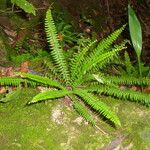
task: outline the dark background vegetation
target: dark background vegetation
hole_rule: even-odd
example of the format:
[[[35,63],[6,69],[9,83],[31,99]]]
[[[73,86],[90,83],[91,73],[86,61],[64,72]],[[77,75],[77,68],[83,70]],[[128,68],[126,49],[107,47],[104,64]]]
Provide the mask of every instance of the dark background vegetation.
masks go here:
[[[33,16],[25,13],[19,8],[15,8],[15,12],[25,19],[32,23],[28,26],[24,25],[17,33],[17,36],[13,36],[14,43],[22,38],[26,35],[33,35],[32,31],[33,32],[39,33],[43,39],[45,37],[41,33],[43,29],[38,25],[40,24],[39,19],[42,23],[45,15],[45,11],[51,6],[56,12],[63,12],[65,21],[73,25],[75,32],[86,32],[90,36],[94,30],[98,39],[100,39],[104,37],[122,25],[128,22],[127,8],[129,1],[127,0],[75,0],[77,1],[71,0],[42,0],[44,1],[38,0],[29,0],[37,9],[37,15]],[[143,36],[142,60],[145,64],[150,65],[150,8],[150,0],[131,0],[130,2],[138,17],[142,26]],[[1,11],[0,16],[0,30],[4,30],[5,27],[8,30],[15,30],[15,22],[10,21],[11,9],[11,4],[9,0],[1,0],[0,5],[1,10],[8,10],[3,12]],[[128,50],[133,60],[135,59],[134,49],[130,46]],[[129,32],[127,27],[123,35],[122,33],[123,38],[129,38]],[[38,30],[32,30],[33,28]]]

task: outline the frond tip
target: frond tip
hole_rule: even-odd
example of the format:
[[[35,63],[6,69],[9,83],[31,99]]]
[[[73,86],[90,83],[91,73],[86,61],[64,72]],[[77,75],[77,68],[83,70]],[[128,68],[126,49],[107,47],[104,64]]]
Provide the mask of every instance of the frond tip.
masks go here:
[[[44,85],[55,87],[62,89],[64,87],[60,85],[59,82],[58,82],[54,80],[48,79],[50,78],[40,76],[38,75],[27,73],[20,73],[21,76],[30,80],[40,83]]]
[[[34,97],[33,98],[29,103],[29,104],[34,103],[41,101],[50,99],[54,99],[58,98],[63,97],[66,95],[71,94],[71,92],[66,90],[54,90],[52,91],[46,91],[38,94]]]
[[[67,64],[64,57],[63,51],[59,43],[58,38],[58,37],[55,25],[52,17],[51,11],[49,8],[48,11],[46,13],[45,25],[45,29],[47,37],[47,41],[48,41],[50,45],[52,50],[51,53],[52,56],[57,66],[58,71],[60,72],[64,80],[65,80],[68,84],[70,79],[69,77],[69,73],[68,69]]]

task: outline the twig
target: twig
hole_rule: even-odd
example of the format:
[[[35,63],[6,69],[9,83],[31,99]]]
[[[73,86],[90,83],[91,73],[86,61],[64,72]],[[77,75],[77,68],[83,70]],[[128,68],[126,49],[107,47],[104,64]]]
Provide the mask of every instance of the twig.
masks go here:
[[[107,133],[101,129],[101,128],[96,125],[94,126],[101,132],[106,135],[108,135],[108,133]]]

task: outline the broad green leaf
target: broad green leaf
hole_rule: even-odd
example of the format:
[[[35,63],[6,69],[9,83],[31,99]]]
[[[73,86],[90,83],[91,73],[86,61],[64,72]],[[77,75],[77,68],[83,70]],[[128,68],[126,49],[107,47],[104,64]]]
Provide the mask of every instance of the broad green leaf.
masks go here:
[[[128,5],[128,12],[129,26],[130,34],[133,46],[135,50],[138,57],[139,58],[141,54],[142,46],[142,35],[141,26],[139,21],[134,11],[131,7],[132,6]]]
[[[26,12],[29,13],[33,13],[31,14],[36,15],[35,7],[30,3],[26,0],[11,0],[12,3],[18,6]]]
[[[54,90],[52,91],[48,91],[37,94],[35,97],[33,97],[32,101],[29,102],[29,104],[32,103],[36,103],[36,102],[50,99],[54,99],[62,97],[65,97],[63,96],[73,93],[71,91],[63,90]]]

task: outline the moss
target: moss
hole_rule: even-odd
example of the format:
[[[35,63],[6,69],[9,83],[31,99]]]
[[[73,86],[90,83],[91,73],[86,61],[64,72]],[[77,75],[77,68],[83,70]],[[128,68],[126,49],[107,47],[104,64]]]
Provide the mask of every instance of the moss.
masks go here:
[[[100,119],[98,115],[95,115],[98,125],[102,129],[107,133],[106,135],[101,132],[92,126],[82,119],[80,124],[75,120],[79,119],[79,115],[70,107],[64,105],[61,100],[43,102],[31,105],[26,105],[38,91],[34,89],[23,89],[16,99],[11,100],[7,103],[0,103],[0,149],[17,150],[27,150],[25,149],[34,150],[48,149],[53,150],[63,150],[67,149],[72,150],[96,150],[103,149],[107,148],[110,143],[120,135],[124,135],[125,138],[122,144],[124,148],[131,144],[133,150],[141,149],[148,150],[150,137],[150,130],[149,126],[150,120],[149,113],[149,109],[145,107],[138,104],[132,103],[125,101],[117,101],[112,99],[110,104],[110,99],[103,100],[110,105],[112,105],[112,110],[116,111],[119,116],[122,123],[122,128],[116,129]]]

